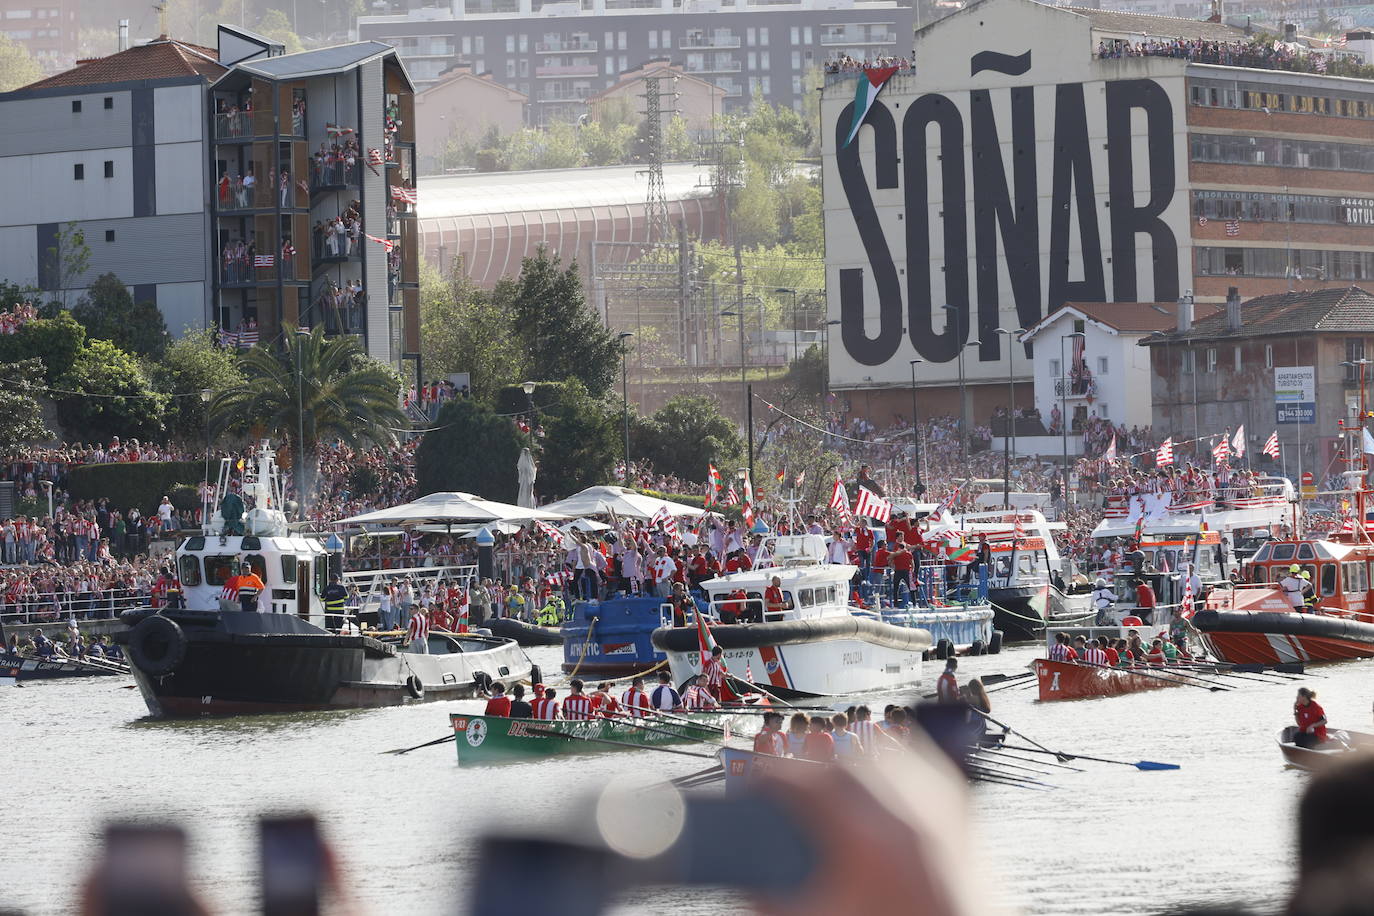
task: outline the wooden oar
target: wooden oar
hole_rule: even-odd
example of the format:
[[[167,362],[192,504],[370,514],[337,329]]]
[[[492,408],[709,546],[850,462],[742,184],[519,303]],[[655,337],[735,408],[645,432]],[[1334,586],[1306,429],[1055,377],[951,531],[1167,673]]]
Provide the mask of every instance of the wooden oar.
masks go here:
[[[1046,761],[1041,761],[1034,758],[1023,757],[1007,752],[1000,747],[993,749],[983,749],[978,753],[989,754],[1009,759],[1027,762],[1034,762],[1042,765],[1074,772],[1087,772],[1083,768],[1073,767],[1062,763]]]
[[[976,767],[972,767],[967,770],[968,775],[971,780],[1044,791],[1056,788],[1052,785],[1022,777],[985,770]]]
[[[405,754],[415,750],[455,740],[457,736],[456,733],[451,733],[446,736],[411,747],[384,751],[383,754],[398,755]]]
[[[1236,673],[1231,670],[1224,670],[1214,666],[1198,665],[1180,665],[1176,669],[1199,672],[1217,677],[1227,677],[1251,682],[1264,683],[1271,685],[1279,682],[1271,679]]]
[[[704,723],[697,723],[688,717],[674,714],[660,710],[655,710],[655,716],[683,723],[697,729],[713,732],[721,735],[725,735],[725,729],[719,726],[711,725]]]
[[[1034,677],[1034,672],[1026,672],[1021,674],[1008,676],[995,686],[987,690],[989,693],[1007,689],[1011,687],[1024,686],[1024,679]]]
[[[1009,763],[1002,759],[990,757],[978,752],[974,752],[965,758],[986,767],[997,766],[1015,770],[1019,770],[1040,775],[1049,775],[1050,771],[1038,766],[1033,767]]]
[[[706,738],[699,736],[683,735],[677,732],[656,728],[631,719],[616,719],[617,723],[653,733],[676,738],[686,741],[697,741],[701,743],[708,743]]]
[[[1155,674],[1150,670],[1144,670],[1135,667],[1123,668],[1114,668],[1110,666],[1092,664],[1078,660],[1077,664],[1087,667],[1116,671],[1124,671],[1143,677],[1158,680],[1173,685],[1189,686],[1214,692],[1226,691],[1233,688],[1185,674],[1180,674],[1176,677],[1171,678],[1160,674]],[[1162,671],[1168,669],[1156,669]]]
[[[716,765],[700,771],[674,778],[669,781],[671,785],[678,786],[682,786],[695,780],[712,774],[723,773],[720,766]]]
[[[527,733],[540,736],[572,740],[639,750],[653,750],[659,752],[706,759],[715,759],[714,755],[648,745],[644,745],[601,738],[578,736],[556,731],[533,728],[527,728]]]

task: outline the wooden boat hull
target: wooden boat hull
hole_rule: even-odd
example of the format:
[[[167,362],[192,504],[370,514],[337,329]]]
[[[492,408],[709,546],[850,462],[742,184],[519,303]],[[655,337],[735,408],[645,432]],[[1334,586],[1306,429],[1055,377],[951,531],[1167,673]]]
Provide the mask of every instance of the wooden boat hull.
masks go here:
[[[1316,748],[1303,748],[1292,742],[1298,731],[1296,726],[1288,726],[1279,733],[1277,739],[1282,756],[1288,765],[1307,770],[1321,770],[1334,764],[1353,752],[1374,748],[1374,735],[1344,730],[1328,729],[1328,741]]]
[[[1221,661],[1239,664],[1262,664],[1330,662],[1374,657],[1374,625],[1350,619],[1319,614],[1301,614],[1292,612],[1221,610],[1208,609],[1197,613],[1192,621],[1211,654]]]
[[[454,731],[459,765],[464,767],[508,763],[549,757],[635,749],[707,741],[721,736],[714,730],[735,722],[739,717],[723,713],[684,714],[691,722],[683,722],[676,718],[654,717],[642,719],[598,718],[584,721],[517,719],[479,715],[450,714],[450,724]],[[640,729],[635,722],[649,727]]]
[[[1166,669],[1150,669],[1143,674],[1127,669],[1099,667],[1039,658],[1031,666],[1037,677],[1040,701],[1048,701],[1102,698],[1182,685],[1183,681],[1170,679]]]
[[[21,682],[43,680],[129,675],[127,668],[106,667],[99,663],[88,664],[66,659],[56,659],[50,660],[23,657],[0,653],[0,675],[11,676]]]

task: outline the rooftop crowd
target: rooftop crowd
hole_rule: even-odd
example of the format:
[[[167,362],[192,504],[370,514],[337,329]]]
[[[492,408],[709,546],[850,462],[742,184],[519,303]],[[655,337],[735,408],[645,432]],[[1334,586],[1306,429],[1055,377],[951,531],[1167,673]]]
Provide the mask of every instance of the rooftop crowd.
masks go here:
[[[1293,44],[1255,39],[1243,41],[1212,41],[1180,38],[1176,39],[1150,39],[1137,42],[1122,40],[1104,40],[1099,44],[1096,55],[1099,59],[1114,59],[1134,57],[1167,57],[1205,64],[1371,78],[1374,74],[1374,68],[1363,64],[1358,56],[1314,53]]]

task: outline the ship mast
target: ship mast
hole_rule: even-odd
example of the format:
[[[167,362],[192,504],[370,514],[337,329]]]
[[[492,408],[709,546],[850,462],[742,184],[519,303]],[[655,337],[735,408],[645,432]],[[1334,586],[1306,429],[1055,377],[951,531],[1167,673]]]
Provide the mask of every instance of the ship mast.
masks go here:
[[[1339,422],[1345,443],[1344,458],[1346,469],[1344,476],[1353,498],[1354,519],[1352,520],[1351,541],[1369,544],[1371,540],[1366,525],[1366,516],[1369,491],[1367,469],[1364,462],[1364,439],[1368,435],[1365,424],[1368,414],[1365,393],[1365,381],[1366,369],[1370,361],[1365,358],[1342,363],[1355,368],[1358,382],[1358,404],[1354,418],[1348,417]]]

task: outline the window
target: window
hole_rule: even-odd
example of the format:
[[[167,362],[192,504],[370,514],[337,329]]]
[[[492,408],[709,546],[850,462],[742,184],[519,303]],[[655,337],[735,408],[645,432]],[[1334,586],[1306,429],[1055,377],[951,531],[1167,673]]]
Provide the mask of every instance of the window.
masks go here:
[[[529,48],[528,35],[522,33],[519,37],[519,53],[528,53]]]
[[[801,70],[801,57],[800,52],[795,50],[791,52],[791,68],[794,70]],[[794,89],[794,93],[800,90]],[[799,78],[797,78],[797,82],[799,83]]]
[[[618,32],[618,44],[619,50],[627,50],[628,41],[627,36],[627,32],[622,30]],[[629,69],[624,65],[622,65],[622,69]]]
[[[324,557],[320,556],[315,558],[313,565],[314,592],[317,596],[322,594],[328,583],[328,564]]]
[[[807,45],[813,45],[813,32],[812,27],[808,26],[803,28],[803,43]]]
[[[758,64],[757,53],[753,51],[749,51],[747,54],[747,65],[748,69],[753,70],[757,69]]]
[[[606,31],[604,34],[604,42],[605,50],[610,51],[614,50],[614,41],[615,33],[611,31]]]
[[[770,55],[768,51],[762,51],[759,56],[760,60],[760,67],[765,70],[770,69]]]
[[[513,58],[508,58],[505,62],[506,77],[509,79],[516,77],[516,60]]]
[[[244,557],[243,562],[246,567],[266,582],[268,578],[266,570],[265,560],[261,554],[249,554]]]
[[[796,26],[792,26],[790,29],[790,38],[791,44],[795,45],[800,43],[800,29]]]
[[[671,41],[671,30],[667,29],[663,29],[661,33],[661,47],[666,50],[671,49],[672,42]]]
[[[1243,366],[1242,355],[1242,350],[1240,347],[1236,347],[1233,352],[1234,354],[1234,371],[1238,373],[1242,371]]]
[[[103,166],[104,178],[114,178],[114,162],[111,160],[105,160]]]
[[[295,555],[288,554],[284,554],[280,557],[282,578],[283,582],[288,584],[296,582],[297,572],[297,559]]]
[[[759,44],[766,47],[769,43],[769,31],[768,27],[759,27]]]
[[[1290,560],[1294,557],[1295,547],[1293,544],[1278,544],[1273,547],[1272,559],[1280,562]]]
[[[483,35],[479,35],[474,37],[474,53],[479,54],[485,54],[485,39]],[[479,67],[479,73],[482,68]]]
[[[80,163],[76,163],[73,167],[73,176],[74,180],[84,180],[84,165]]]
[[[104,109],[108,110],[112,110],[114,107],[113,101],[113,97],[104,97],[103,101],[103,105]]]
[[[1272,369],[1274,366],[1274,360],[1273,345],[1265,345],[1265,369]]]
[[[111,243],[115,241],[115,230],[105,230],[105,240],[107,243]]]
[[[226,583],[232,574],[231,565],[234,560],[234,556],[207,556],[204,560],[206,584],[213,586],[221,586]]]
[[[1321,574],[1320,585],[1321,595],[1327,597],[1332,596],[1336,593],[1337,565],[1334,563],[1326,563],[1321,565]]]
[[[505,37],[505,49],[507,54],[513,54],[515,51],[515,45],[516,39],[515,35],[512,34]]]
[[[746,29],[746,44],[751,47],[756,44],[757,33],[755,27],[750,27]]]
[[[658,49],[658,31],[650,29],[648,33],[648,44],[650,49],[654,50]]]
[[[1363,338],[1350,338],[1345,340],[1345,360],[1353,364],[1345,366],[1345,381],[1355,383],[1358,379],[1359,366],[1354,364],[1365,358],[1365,347]]]
[[[1196,362],[1195,351],[1191,350],[1184,350],[1181,355],[1181,362],[1180,371],[1184,374],[1191,374],[1195,372]]]
[[[201,579],[199,557],[188,554],[182,556],[179,561],[179,577],[183,587],[199,586]]]
[[[1215,373],[1217,365],[1217,352],[1216,348],[1208,348],[1206,352],[1206,373]]]
[[[472,50],[471,45],[471,36],[463,36],[461,40],[462,55],[470,55]]]
[[[1109,362],[1107,357],[1098,357],[1097,362],[1097,374],[1100,376],[1104,376],[1108,374],[1108,370]]]
[[[79,100],[73,100],[71,103],[71,109],[72,113],[80,113],[82,110],[82,102]]]
[[[1049,359],[1050,374],[1051,378],[1056,379],[1060,377],[1061,373],[1060,369],[1061,365],[1059,359]]]

